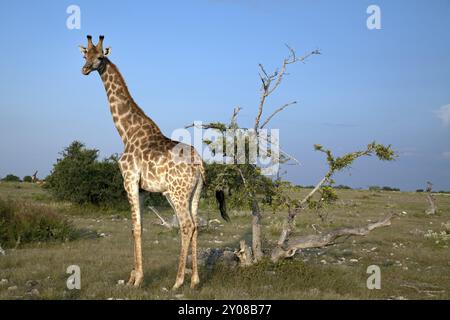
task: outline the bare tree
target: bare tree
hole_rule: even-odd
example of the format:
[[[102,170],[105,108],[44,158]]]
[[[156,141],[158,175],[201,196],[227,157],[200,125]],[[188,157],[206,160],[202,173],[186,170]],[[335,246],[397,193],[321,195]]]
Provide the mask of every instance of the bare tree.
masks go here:
[[[291,184],[280,182],[276,190],[278,208],[286,208],[288,213],[276,247],[271,253],[272,260],[276,261],[281,258],[291,257],[298,249],[327,246],[339,237],[355,235],[362,236],[377,228],[390,225],[393,214],[389,214],[379,221],[366,226],[337,229],[316,235],[311,235],[289,239],[295,227],[295,220],[298,214],[313,202],[312,198],[316,193],[320,193],[323,199],[332,188],[328,188],[333,182],[332,177],[335,173],[348,167],[359,157],[375,155],[382,160],[393,160],[394,154],[390,147],[373,142],[368,145],[366,149],[346,154],[340,157],[335,157],[330,150],[325,149],[320,145],[315,145],[315,150],[325,153],[329,167],[329,170],[313,189],[303,199],[299,200],[292,197]],[[291,47],[287,46],[290,54],[283,61],[280,68],[271,73],[267,72],[263,65],[259,63],[261,86],[259,102],[253,128],[257,139],[261,139],[260,130],[266,128],[273,118],[288,107],[297,104],[296,100],[284,104],[277,108],[262,121],[266,103],[271,94],[278,89],[287,73],[287,66],[299,62],[303,63],[311,56],[321,54],[319,50],[312,51],[298,58],[295,52]],[[241,265],[246,266],[259,261],[264,255],[262,245],[262,215],[259,204],[259,200],[256,193],[254,176],[245,174],[241,166],[232,166],[238,173],[247,195],[251,202],[252,222],[252,241],[251,248],[247,246],[243,239],[240,243],[240,248],[236,253]],[[234,109],[229,126],[222,123],[212,123],[201,125],[206,129],[216,129],[223,133],[228,129],[238,129],[237,120],[241,107]],[[280,163],[286,163],[290,161],[299,162],[292,156],[281,149],[279,145],[269,147],[277,147],[280,151],[281,156]],[[251,167],[256,165],[246,164]]]
[[[275,115],[283,111],[289,106],[297,104],[297,101],[288,102],[277,108],[261,123],[261,118],[263,114],[266,102],[269,96],[275,92],[279,87],[287,73],[287,66],[299,62],[304,62],[311,56],[320,54],[319,50],[312,51],[300,57],[297,57],[295,51],[286,44],[289,51],[289,55],[283,61],[280,68],[271,73],[266,72],[264,67],[260,62],[259,66],[260,70],[259,75],[261,81],[260,96],[257,115],[255,119],[254,128],[258,138],[260,137],[259,130],[265,128]],[[251,193],[252,203],[252,243],[253,257],[255,262],[259,261],[263,256],[262,247],[261,224],[262,216],[256,195]],[[284,152],[287,161],[294,158]]]
[[[429,208],[425,211],[427,215],[432,215],[436,214],[437,208],[436,201],[434,196],[432,193],[433,184],[429,181],[428,180],[427,185],[426,193],[427,200],[429,204]]]

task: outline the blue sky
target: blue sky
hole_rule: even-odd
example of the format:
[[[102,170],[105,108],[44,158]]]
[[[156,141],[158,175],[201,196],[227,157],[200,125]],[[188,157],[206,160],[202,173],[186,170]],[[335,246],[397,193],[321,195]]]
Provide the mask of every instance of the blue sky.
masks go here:
[[[13,173],[23,176],[39,169],[41,178],[50,172],[60,150],[76,139],[101,150],[103,156],[122,152],[122,143],[114,127],[101,81],[96,72],[85,78],[80,71],[83,59],[76,45],[85,44],[85,34],[105,34],[105,44],[112,47],[111,59],[121,70],[136,101],[166,134],[195,120],[210,121],[228,121],[234,106],[244,107],[240,119],[241,126],[250,126],[255,116],[259,93],[258,62],[270,69],[277,67],[287,53],[285,43],[295,48],[298,54],[319,48],[323,54],[312,58],[307,63],[290,66],[289,73],[279,90],[267,103],[267,113],[287,101],[298,100],[299,104],[288,109],[273,120],[272,127],[279,128],[283,149],[296,156],[303,165],[286,167],[288,180],[304,185],[316,183],[327,168],[323,157],[312,150],[313,143],[320,143],[339,154],[361,148],[372,140],[391,145],[401,156],[393,163],[380,162],[373,159],[360,159],[352,169],[336,176],[336,182],[357,187],[388,185],[410,190],[425,187],[427,179],[433,181],[436,189],[450,189],[450,32],[450,2],[446,0],[420,1],[367,1],[363,0],[331,1],[265,1],[249,0],[171,1],[47,1],[0,1],[0,65],[0,176]],[[372,3],[381,8],[382,30],[370,30],[366,28],[367,8]],[[73,3],[81,8],[81,30],[70,30],[66,27],[67,7]]]

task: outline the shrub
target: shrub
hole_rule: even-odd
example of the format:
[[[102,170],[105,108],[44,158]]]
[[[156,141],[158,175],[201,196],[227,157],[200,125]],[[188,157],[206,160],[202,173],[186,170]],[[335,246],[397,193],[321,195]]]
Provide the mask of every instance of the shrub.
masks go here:
[[[128,202],[127,197],[123,185],[123,180],[118,163],[118,156],[114,155],[101,161],[98,160],[98,150],[94,149],[87,149],[82,142],[75,141],[61,152],[62,158],[58,159],[51,173],[46,180],[46,187],[56,199],[68,201],[79,204],[95,204],[93,205],[128,207]],[[148,197],[153,205],[157,205],[166,201],[162,195],[158,194],[151,194]]]
[[[382,189],[378,186],[370,186],[369,189],[369,191],[379,191]]]
[[[122,182],[122,177],[117,164],[117,157],[111,157],[102,161],[98,161],[98,150],[92,149],[88,149],[80,142],[76,141],[59,154],[63,157],[58,159],[50,175],[46,178],[47,183],[46,188],[48,188],[54,197],[60,200],[64,200],[80,204],[120,203],[125,201],[125,193]]]
[[[425,191],[422,189],[417,189],[416,191],[417,193],[421,193]]]
[[[381,189],[384,191],[400,191],[400,189],[398,188],[394,188],[387,186],[385,186]]]
[[[336,189],[340,189],[349,190],[353,189],[349,186],[345,185],[339,185],[334,188]]]
[[[30,176],[26,176],[23,178],[23,182],[26,182],[31,183],[32,181],[32,177]]]
[[[12,174],[8,174],[5,178],[2,179],[2,181],[9,182],[19,182],[21,181],[19,177]]]
[[[34,205],[26,202],[20,203],[9,200],[7,201],[0,199],[0,244],[6,248],[16,246],[19,244],[41,241],[49,241],[56,240],[63,241],[75,239],[75,230],[71,224],[64,218],[49,207],[38,205]]]

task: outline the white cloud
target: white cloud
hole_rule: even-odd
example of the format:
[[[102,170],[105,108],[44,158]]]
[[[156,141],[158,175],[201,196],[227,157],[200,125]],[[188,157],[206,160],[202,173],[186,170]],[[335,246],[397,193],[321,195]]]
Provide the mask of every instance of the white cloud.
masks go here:
[[[442,156],[446,159],[450,159],[450,151],[446,151],[442,153]]]
[[[450,104],[448,105],[442,106],[442,107],[435,111],[435,113],[445,126],[449,125],[450,123]]]

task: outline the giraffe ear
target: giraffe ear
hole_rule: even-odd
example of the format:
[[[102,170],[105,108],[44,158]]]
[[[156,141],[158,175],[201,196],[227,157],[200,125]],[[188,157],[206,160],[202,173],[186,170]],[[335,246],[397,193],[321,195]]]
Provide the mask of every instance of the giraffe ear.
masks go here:
[[[104,49],[104,56],[108,56],[111,52],[111,48],[109,47],[108,47]]]
[[[79,48],[79,49],[82,54],[86,54],[87,50],[86,48],[80,45]]]

